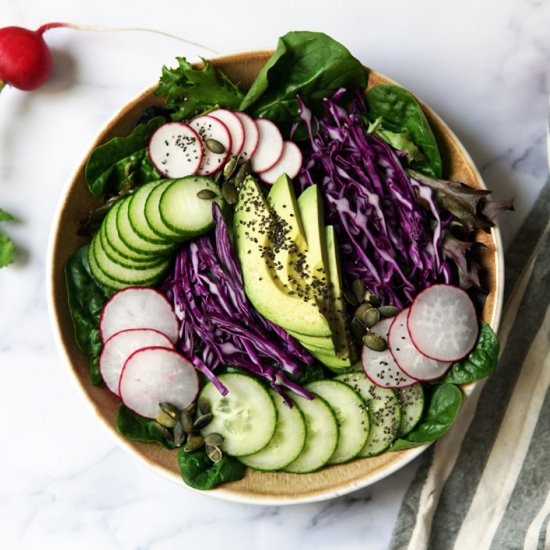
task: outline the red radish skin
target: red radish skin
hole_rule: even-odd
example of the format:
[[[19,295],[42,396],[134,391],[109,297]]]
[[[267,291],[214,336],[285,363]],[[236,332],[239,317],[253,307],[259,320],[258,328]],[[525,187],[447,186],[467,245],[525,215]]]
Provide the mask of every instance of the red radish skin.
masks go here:
[[[185,409],[194,402],[199,390],[199,378],[196,370],[188,360],[176,351],[161,347],[147,347],[139,350],[130,355],[123,368],[119,384],[119,394],[124,404],[135,413],[147,418],[154,418],[159,411],[159,403],[166,402],[171,404],[180,409]]]
[[[259,131],[254,119],[247,114],[242,112],[235,112],[234,114],[240,119],[244,129],[245,136],[243,145],[240,154],[241,159],[245,162],[252,159],[257,149],[259,141]]]
[[[156,330],[152,329],[128,329],[116,333],[108,339],[102,349],[99,359],[99,367],[103,380],[110,391],[119,397],[118,389],[121,373],[127,359],[137,350],[147,347],[156,346],[165,347],[169,349],[174,349],[173,344],[167,336]]]
[[[239,155],[244,145],[245,137],[245,132],[243,124],[240,118],[233,112],[226,109],[218,109],[208,113],[208,114],[224,123],[229,131],[232,143],[231,151],[231,155]]]
[[[169,122],[161,126],[154,132],[149,141],[148,152],[151,162],[162,175],[168,178],[179,178],[195,174],[198,170],[203,160],[203,147],[199,136],[196,131],[187,124],[179,122]]]
[[[255,120],[259,133],[259,141],[258,146],[251,160],[252,166],[252,170],[257,173],[263,172],[268,170],[274,166],[282,156],[283,150],[283,138],[277,126],[270,120],[260,118]]]
[[[179,324],[172,306],[163,294],[154,289],[145,287],[128,287],[113,295],[105,305],[101,313],[99,327],[101,339],[105,343],[111,336],[120,331],[135,328],[149,328],[157,330],[166,335],[174,343],[178,340]]]
[[[412,342],[419,352],[433,360],[439,361],[452,362],[460,360],[470,352],[476,344],[479,332],[479,323],[473,302],[465,291],[455,286],[443,284],[437,284],[431,286],[419,293],[409,308],[407,323],[408,329]]]
[[[410,377],[420,381],[428,381],[435,380],[444,375],[454,362],[448,362],[436,361],[427,357],[419,352],[414,345],[410,337],[408,330],[407,322],[409,307],[399,313],[394,319],[390,327],[388,334],[388,344],[391,354],[402,371]]]

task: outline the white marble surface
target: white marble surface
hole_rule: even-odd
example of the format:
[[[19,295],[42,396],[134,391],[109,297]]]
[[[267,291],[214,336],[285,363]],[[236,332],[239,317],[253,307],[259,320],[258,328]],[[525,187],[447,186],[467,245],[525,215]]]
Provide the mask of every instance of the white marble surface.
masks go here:
[[[222,502],[205,495],[192,493],[159,477],[119,448],[82,402],[55,349],[46,310],[45,258],[49,228],[66,179],[96,132],[125,101],[156,80],[161,65],[182,54],[191,58],[204,52],[164,37],[136,33],[102,34],[57,30],[46,35],[54,53],[54,73],[49,83],[33,94],[7,89],[0,95],[0,205],[14,214],[18,221],[2,227],[18,245],[17,263],[0,272],[0,547],[4,550],[46,548],[83,550],[205,548],[255,549],[296,548],[386,549],[401,499],[413,475],[416,462],[366,490],[329,502],[289,507],[255,507]],[[543,0],[368,1],[268,2],[248,0],[190,2],[159,0],[72,2],[68,0],[0,0],[0,25],[37,26],[52,19],[107,26],[150,26],[199,41],[222,53],[273,47],[278,36],[292,29],[323,30],[346,44],[359,59],[404,84],[431,105],[453,128],[469,150],[489,185],[499,197],[515,195],[517,214],[507,217],[502,231],[508,244],[546,177],[545,137],[550,71],[550,3]]]

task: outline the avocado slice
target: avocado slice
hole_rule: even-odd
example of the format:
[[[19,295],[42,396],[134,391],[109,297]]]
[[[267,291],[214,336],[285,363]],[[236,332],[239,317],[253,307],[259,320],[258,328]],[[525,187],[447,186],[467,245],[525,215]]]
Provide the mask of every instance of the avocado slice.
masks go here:
[[[278,249],[281,245],[280,239],[283,229],[280,216],[274,216],[257,182],[250,176],[245,179],[239,193],[239,197],[235,210],[234,222],[237,253],[241,266],[245,291],[250,301],[260,314],[285,329],[312,336],[330,336],[332,332],[327,320],[314,300],[302,298],[279,281],[273,266],[273,260]]]
[[[292,331],[286,331],[291,335],[299,341],[305,346],[311,346],[320,350],[324,350],[328,353],[335,353],[335,345],[332,337],[326,337],[310,336],[302,334],[297,333]]]

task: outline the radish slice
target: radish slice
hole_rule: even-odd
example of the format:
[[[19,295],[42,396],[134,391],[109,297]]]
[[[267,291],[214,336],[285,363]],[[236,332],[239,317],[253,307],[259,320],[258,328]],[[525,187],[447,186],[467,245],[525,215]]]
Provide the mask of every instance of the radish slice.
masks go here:
[[[204,155],[201,164],[197,170],[197,174],[207,176],[213,174],[221,168],[230,156],[232,145],[230,132],[225,124],[219,120],[209,115],[203,115],[194,119],[190,122],[190,126],[198,133],[203,144],[203,151]],[[218,141],[224,148],[225,153],[215,153],[208,149],[205,142],[210,139]]]
[[[442,284],[436,284],[422,291],[416,298],[410,307],[407,323],[412,342],[419,352],[434,360],[441,361],[457,361],[469,353],[476,343],[479,330],[479,325],[474,305],[466,292],[458,287]]]
[[[266,171],[260,173],[260,176],[263,181],[269,184],[273,184],[283,173],[287,174],[289,178],[293,179],[297,176],[302,166],[302,154],[298,146],[293,142],[289,141],[285,141],[283,145],[283,150],[282,155],[278,162],[273,167]]]
[[[126,361],[133,353],[139,349],[153,346],[164,347],[171,349],[175,348],[169,338],[160,332],[152,329],[130,329],[116,333],[106,341],[101,353],[99,360],[99,367],[101,375],[109,390],[118,396],[118,388],[122,370]]]
[[[104,307],[100,319],[100,330],[101,338],[104,343],[114,334],[123,330],[138,328],[148,328],[157,330],[167,336],[173,343],[177,342],[179,325],[171,305],[161,293],[154,289],[143,287],[128,287],[113,295]]]
[[[240,118],[233,112],[225,109],[218,109],[208,113],[208,114],[224,123],[230,133],[232,145],[231,150],[231,155],[239,155],[243,147],[245,140],[245,130]]]
[[[377,352],[372,350],[366,346],[363,346],[361,360],[362,366],[367,378],[377,386],[385,388],[396,388],[409,386],[417,382],[417,381],[406,374],[400,369],[393,357],[389,349],[381,352]],[[384,319],[375,325],[370,331],[383,337],[387,338],[393,319]]]
[[[244,131],[244,142],[240,154],[242,160],[246,162],[251,159],[254,155],[258,146],[259,140],[259,133],[258,128],[253,118],[248,115],[248,114],[240,112],[233,113],[238,117],[243,125]]]
[[[436,379],[440,377],[449,369],[453,362],[447,362],[437,361],[429,358],[418,351],[411,340],[407,325],[407,319],[410,308],[406,308],[395,317],[388,334],[388,344],[391,353],[396,362],[403,372],[419,381],[428,381]]]
[[[203,157],[203,150],[201,141],[198,134],[189,125],[179,122],[170,122],[161,126],[154,132],[149,141],[148,152],[151,162],[160,173],[167,178],[179,178],[194,174],[201,164]]]
[[[277,126],[270,120],[260,118],[255,120],[259,133],[259,141],[258,146],[251,160],[252,164],[252,170],[257,173],[263,172],[268,170],[274,166],[282,156],[283,150],[283,138]]]
[[[154,418],[159,411],[159,403],[169,403],[180,409],[186,409],[195,399],[199,389],[199,379],[195,368],[180,354],[176,351],[160,347],[148,347],[136,351],[129,357],[124,366],[119,383],[119,393],[124,404],[137,414],[149,418]]]

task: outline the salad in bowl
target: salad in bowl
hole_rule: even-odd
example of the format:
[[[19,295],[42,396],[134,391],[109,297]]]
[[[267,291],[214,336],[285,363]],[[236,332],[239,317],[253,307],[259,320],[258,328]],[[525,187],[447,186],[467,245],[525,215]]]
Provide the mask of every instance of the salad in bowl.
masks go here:
[[[191,487],[235,500],[283,503],[327,498],[372,483],[406,463],[449,430],[472,383],[490,374],[496,365],[502,285],[500,239],[493,218],[510,204],[492,201],[471,161],[449,129],[408,91],[366,68],[341,45],[322,33],[291,32],[280,39],[275,52],[261,52],[192,64],[179,57],[175,68],[164,67],[159,83],[130,104],[102,132],[70,184],[52,239],[52,306],[61,346],[78,381],[99,414],[140,457]]]

